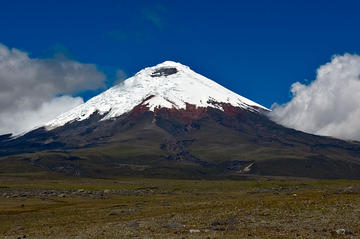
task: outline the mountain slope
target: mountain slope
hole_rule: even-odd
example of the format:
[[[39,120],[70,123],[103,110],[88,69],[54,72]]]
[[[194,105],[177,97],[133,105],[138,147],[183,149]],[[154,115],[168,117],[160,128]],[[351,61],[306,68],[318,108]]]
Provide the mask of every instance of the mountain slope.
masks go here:
[[[109,177],[116,176],[136,176],[186,178],[237,178],[252,175],[263,175],[326,178],[360,178],[360,144],[356,142],[348,142],[336,139],[308,134],[280,126],[268,119],[266,115],[267,109],[218,85],[212,81],[193,72],[188,68],[174,62],[167,62],[151,68],[147,68],[125,82],[103,93],[77,108],[59,117],[45,126],[14,139],[5,136],[0,138],[0,172],[54,171],[79,176]]]
[[[106,115],[101,119],[105,120],[120,116],[130,111],[139,104],[147,105],[149,111],[153,111],[157,108],[164,108],[185,109],[187,104],[193,105],[197,107],[210,107],[221,108],[221,106],[215,103],[224,102],[236,107],[240,107],[254,110],[258,109],[267,110],[266,108],[231,91],[225,88],[211,80],[194,72],[188,67],[178,63],[167,61],[156,66],[147,68],[139,72],[133,77],[126,80],[122,83],[93,98],[87,102],[62,115],[45,125],[48,129],[52,129],[73,121],[80,121],[89,118],[95,111],[102,115]]]

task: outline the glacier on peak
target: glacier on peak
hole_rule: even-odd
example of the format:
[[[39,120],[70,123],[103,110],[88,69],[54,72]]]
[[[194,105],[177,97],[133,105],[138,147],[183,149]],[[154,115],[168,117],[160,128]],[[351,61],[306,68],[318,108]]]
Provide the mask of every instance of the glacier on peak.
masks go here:
[[[45,128],[49,130],[62,126],[69,122],[86,120],[95,112],[105,116],[101,120],[107,120],[131,111],[135,107],[140,104],[147,105],[150,111],[153,111],[159,107],[181,109],[186,109],[186,104],[194,105],[197,107],[206,107],[221,108],[221,106],[210,102],[228,103],[234,106],[256,111],[258,109],[268,110],[266,108],[254,102],[231,91],[211,80],[191,70],[189,67],[173,61],[166,61],[153,67],[148,67],[140,71],[133,76],[100,94],[92,98],[83,104],[69,111],[64,113],[46,124]]]

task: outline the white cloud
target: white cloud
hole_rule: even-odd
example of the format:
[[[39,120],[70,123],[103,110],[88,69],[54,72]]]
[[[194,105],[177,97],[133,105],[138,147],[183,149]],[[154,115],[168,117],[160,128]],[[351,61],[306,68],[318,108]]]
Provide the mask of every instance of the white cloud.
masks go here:
[[[43,102],[40,106],[33,110],[23,110],[11,112],[4,112],[0,113],[1,117],[0,118],[0,133],[10,133],[19,134],[38,127],[42,126],[49,121],[53,119],[60,114],[69,110],[83,103],[83,99],[80,97],[63,96],[59,97],[55,97],[49,101]]]
[[[19,133],[33,128],[82,103],[84,101],[79,97],[74,98],[70,95],[86,90],[93,90],[105,87],[104,82],[105,78],[104,74],[98,71],[95,65],[89,64],[84,64],[59,56],[49,59],[44,59],[30,58],[27,53],[16,49],[10,49],[4,45],[0,44],[0,134],[11,133]]]
[[[330,62],[320,67],[317,72],[316,80],[309,85],[305,85],[298,82],[293,84],[291,90],[293,97],[291,101],[283,105],[274,104],[273,109],[270,115],[273,120],[283,125],[310,133],[347,139],[360,140],[360,56],[356,55],[346,54],[342,56],[334,56]]]

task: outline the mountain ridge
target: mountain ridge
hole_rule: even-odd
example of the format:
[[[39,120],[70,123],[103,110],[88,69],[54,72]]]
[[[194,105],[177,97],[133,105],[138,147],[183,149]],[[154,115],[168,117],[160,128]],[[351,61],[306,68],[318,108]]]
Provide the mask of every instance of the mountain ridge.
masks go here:
[[[56,172],[75,176],[96,177],[121,177],[119,176],[213,179],[243,178],[257,176],[271,176],[360,179],[360,143],[313,135],[284,127],[270,120],[267,116],[268,110],[251,101],[251,105],[244,103],[246,99],[195,73],[194,75],[203,79],[215,88],[219,86],[220,96],[210,98],[207,91],[194,87],[190,89],[196,99],[184,100],[188,95],[183,96],[181,91],[174,94],[180,103],[167,100],[164,103],[157,93],[169,94],[168,88],[174,90],[171,84],[164,88],[165,93],[154,87],[151,83],[167,83],[179,80],[179,84],[188,81],[183,77],[174,77],[182,70],[172,65],[164,68],[161,64],[155,67],[145,68],[127,82],[135,91],[119,92],[121,85],[106,91],[94,101],[105,107],[99,110],[91,99],[82,106],[91,106],[84,111],[79,108],[74,109],[75,114],[69,113],[73,118],[65,116],[63,123],[51,128],[44,126],[16,138],[6,136],[0,137],[0,173],[39,171]],[[130,109],[122,112],[124,108],[114,92],[127,94],[128,99],[133,99],[133,93],[140,89],[140,94],[126,106]],[[110,93],[111,106],[107,105],[106,96]],[[174,88],[188,90],[188,84]],[[227,93],[234,97],[227,100]],[[144,79],[150,86],[141,83]],[[115,103],[111,97],[116,97]],[[193,72],[185,68],[186,72]]]

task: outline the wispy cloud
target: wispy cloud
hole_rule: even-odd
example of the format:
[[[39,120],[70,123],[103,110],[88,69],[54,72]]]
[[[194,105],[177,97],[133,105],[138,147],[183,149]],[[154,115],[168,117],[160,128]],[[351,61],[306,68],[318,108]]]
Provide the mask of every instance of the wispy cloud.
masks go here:
[[[104,36],[110,38],[114,40],[121,41],[129,39],[131,37],[129,33],[130,32],[127,32],[119,30],[112,30],[114,31],[109,31],[104,34]]]
[[[126,41],[130,40],[143,41],[151,38],[155,36],[154,31],[162,31],[166,28],[167,24],[167,17],[168,11],[166,7],[160,3],[156,5],[142,7],[137,13],[135,13],[133,18],[129,20],[131,27],[126,27],[122,26],[115,29],[110,30],[104,33],[104,37],[114,40],[119,41]]]
[[[163,29],[166,24],[166,18],[167,10],[165,6],[160,4],[154,6],[143,8],[142,11],[142,15],[144,19],[152,24],[159,29]]]
[[[127,75],[124,70],[119,69],[118,71],[117,69],[116,75],[116,79],[114,83],[114,85],[118,84],[122,82],[127,79]]]

